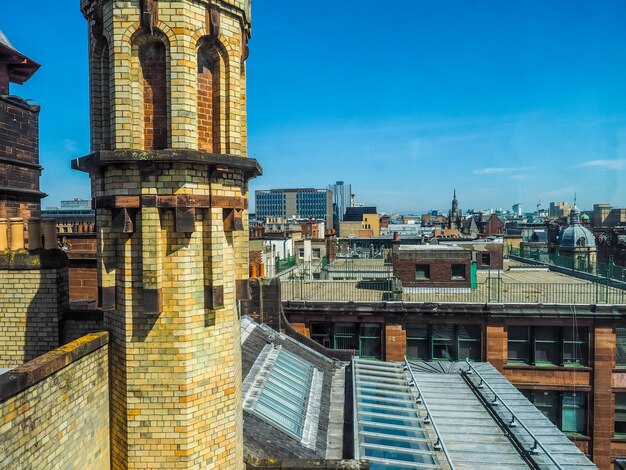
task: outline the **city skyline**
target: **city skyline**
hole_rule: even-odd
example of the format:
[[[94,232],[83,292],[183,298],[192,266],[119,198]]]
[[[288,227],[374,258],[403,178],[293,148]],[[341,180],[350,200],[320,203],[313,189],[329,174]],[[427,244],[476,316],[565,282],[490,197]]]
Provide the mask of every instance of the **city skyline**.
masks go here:
[[[317,7],[294,2],[255,3],[255,21],[248,72],[249,102],[249,155],[258,159],[264,167],[264,176],[250,186],[251,190],[279,187],[324,187],[337,180],[350,181],[359,202],[376,205],[385,212],[415,212],[448,207],[453,187],[458,188],[460,207],[507,207],[519,201],[529,212],[540,199],[544,207],[551,201],[572,202],[576,192],[580,208],[590,209],[595,202],[626,206],[625,184],[626,93],[620,83],[626,68],[625,32],[621,26],[626,15],[626,6],[618,2],[502,2],[495,6],[484,2],[403,2],[402,11],[377,9],[374,2],[361,2],[358,13],[348,4],[333,5],[333,15],[320,22]],[[70,4],[27,12],[30,19],[40,25],[37,36],[10,20],[0,27],[18,49],[44,66],[24,87],[15,86],[12,91],[42,104],[41,133],[42,190],[50,195],[42,205],[55,207],[60,200],[89,196],[89,183],[85,176],[69,169],[70,159],[89,153],[89,136],[86,25],[77,8]],[[6,18],[26,16],[23,4],[9,4]],[[41,41],[39,37],[52,37],[58,23],[63,23],[65,34],[54,41]],[[277,40],[290,61],[278,60],[274,52]],[[374,37],[392,31],[393,39]]]

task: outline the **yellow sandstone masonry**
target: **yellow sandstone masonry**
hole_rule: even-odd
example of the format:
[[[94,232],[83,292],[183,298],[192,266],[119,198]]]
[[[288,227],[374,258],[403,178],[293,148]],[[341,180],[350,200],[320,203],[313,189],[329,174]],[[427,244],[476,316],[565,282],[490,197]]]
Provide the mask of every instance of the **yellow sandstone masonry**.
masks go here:
[[[81,8],[89,23],[93,154],[73,162],[74,168],[90,172],[98,231],[100,301],[110,335],[111,367],[111,462],[114,469],[243,469],[242,371],[237,298],[248,275],[248,237],[247,214],[248,180],[261,172],[257,164],[246,156],[245,61],[250,30],[250,0],[121,1],[81,0]],[[213,76],[213,153],[199,152],[198,95],[198,49],[208,44],[215,51],[218,71]],[[167,144],[156,150],[147,148],[151,128],[166,128]],[[165,47],[165,83],[159,83],[159,64],[146,58],[148,53],[159,54]],[[153,96],[166,96],[165,105]],[[158,112],[160,106],[167,110],[166,117]],[[159,43],[151,50],[145,44]]]

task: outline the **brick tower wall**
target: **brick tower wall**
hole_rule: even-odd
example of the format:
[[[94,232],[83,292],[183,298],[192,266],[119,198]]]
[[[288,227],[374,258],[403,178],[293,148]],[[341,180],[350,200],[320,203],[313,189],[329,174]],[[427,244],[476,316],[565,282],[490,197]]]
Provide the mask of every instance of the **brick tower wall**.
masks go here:
[[[241,399],[241,357],[237,299],[243,296],[248,275],[247,180],[259,172],[256,162],[245,158],[245,60],[250,29],[249,0],[139,1],[81,0],[81,8],[90,24],[90,45],[93,154],[74,162],[74,168],[90,172],[98,233],[98,284],[105,325],[111,334],[111,448],[113,468],[186,468],[243,469],[243,425]],[[107,46],[110,52],[109,80],[102,80],[102,56]],[[110,97],[111,116],[105,116],[106,96]]]

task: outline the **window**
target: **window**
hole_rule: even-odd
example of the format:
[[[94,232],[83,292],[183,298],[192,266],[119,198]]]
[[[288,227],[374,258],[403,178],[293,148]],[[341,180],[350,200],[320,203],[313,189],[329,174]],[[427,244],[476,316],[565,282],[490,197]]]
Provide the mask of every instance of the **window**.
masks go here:
[[[562,332],[563,338],[563,364],[567,366],[586,365],[587,363],[587,328],[581,327],[576,328],[564,328]]]
[[[311,322],[310,325],[310,337],[317,342],[323,346],[329,348],[331,347],[330,338],[330,324],[323,322]]]
[[[480,325],[458,325],[458,354],[459,360],[463,360],[467,358],[474,361],[481,361],[481,329]]]
[[[616,328],[616,367],[626,367],[626,328]]]
[[[469,359],[476,361],[481,360],[482,353],[481,340],[481,325],[460,325],[434,324],[432,325],[406,325],[407,337],[406,352],[407,358],[415,360],[453,361]]]
[[[508,364],[522,364],[543,366],[552,365],[571,367],[586,366],[588,359],[588,344],[587,340],[588,327],[577,327],[579,328],[551,326],[515,326],[511,325],[507,327],[508,333]]]
[[[452,264],[451,267],[451,279],[454,280],[461,280],[465,279],[466,268],[464,264]]]
[[[541,327],[535,327],[535,364],[549,364],[551,365],[559,363],[559,327]]]
[[[360,323],[359,350],[359,357],[366,358],[381,359],[381,325],[377,323]]]
[[[429,360],[430,356],[429,351],[429,344],[428,325],[419,325],[417,326],[407,326],[407,341],[406,354],[409,359]]]
[[[562,432],[567,433],[586,434],[586,395],[580,392],[562,392],[562,419],[561,428]]]
[[[481,253],[481,262],[482,266],[490,266],[491,262],[491,253]]]
[[[318,248],[314,248],[312,251],[312,257],[315,259],[320,259],[321,257],[321,250]]]
[[[430,265],[423,264],[419,264],[417,265],[416,266],[416,280],[429,280],[430,278]]]
[[[526,390],[521,390],[525,397],[532,403],[565,434],[579,434],[583,435],[587,434],[586,425],[587,394],[580,392],[569,392]]]
[[[531,328],[526,326],[508,326],[508,364],[530,364],[530,332]]]
[[[621,437],[626,437],[626,393],[621,392],[619,393],[615,393],[614,398],[615,405],[614,410],[614,434]]]
[[[304,250],[305,252],[304,248],[299,248],[298,254],[299,252],[299,258],[304,258]]]
[[[356,336],[355,325],[352,323],[336,323],[334,326],[334,349],[356,349]]]
[[[378,323],[334,323],[334,331],[333,344],[335,349],[347,349],[356,350],[359,356],[365,358],[380,359],[382,354],[381,343],[381,325]],[[313,328],[310,335],[313,337]],[[311,324],[312,329],[314,324]]]

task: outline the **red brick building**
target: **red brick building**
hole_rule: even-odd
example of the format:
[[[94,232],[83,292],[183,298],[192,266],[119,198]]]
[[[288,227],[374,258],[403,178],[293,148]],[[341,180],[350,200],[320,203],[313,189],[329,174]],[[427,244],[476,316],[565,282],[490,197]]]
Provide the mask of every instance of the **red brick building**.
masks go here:
[[[472,260],[472,252],[456,245],[406,245],[394,244],[392,253],[393,267],[393,275],[399,279],[404,287],[470,287],[470,267]]]
[[[626,458],[626,307],[605,305],[579,306],[574,311],[570,305],[495,305],[452,303],[342,303],[288,301],[283,303],[285,316],[297,330],[327,347],[339,349],[354,349],[360,356],[400,362],[404,358],[437,361],[461,360],[488,361],[504,375],[560,429],[603,470],[612,469],[616,458]]]

